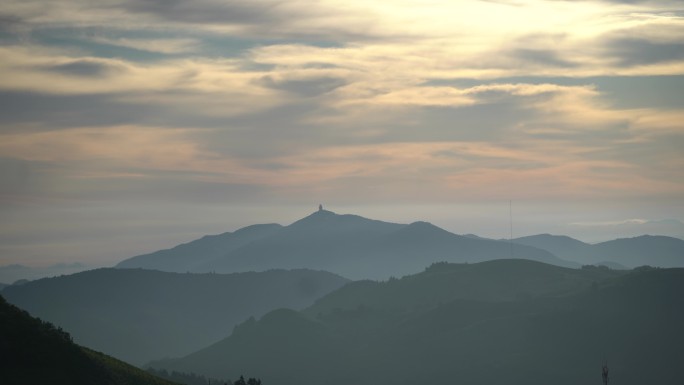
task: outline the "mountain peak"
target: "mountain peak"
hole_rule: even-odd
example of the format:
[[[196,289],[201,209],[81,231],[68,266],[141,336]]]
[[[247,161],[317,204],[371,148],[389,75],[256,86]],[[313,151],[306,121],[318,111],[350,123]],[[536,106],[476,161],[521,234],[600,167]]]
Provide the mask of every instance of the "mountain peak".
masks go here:
[[[547,233],[540,234],[521,237],[513,239],[514,242],[544,249],[547,249],[555,245],[555,247],[575,248],[586,247],[588,244],[568,236],[562,235],[555,235]]]
[[[404,232],[418,233],[425,234],[437,234],[444,235],[455,236],[455,234],[449,232],[431,223],[423,221],[417,221],[408,225],[401,230]]]
[[[417,245],[424,244],[423,248],[428,246],[424,242],[450,242],[458,238],[461,238],[461,236],[451,233],[431,223],[422,221],[417,221],[403,227],[392,234],[391,235],[395,242],[406,245],[407,244]]]
[[[329,210],[321,209],[318,210],[311,214],[311,216],[332,216],[339,215],[334,212]]]
[[[379,222],[356,215],[350,214],[338,214],[332,211],[326,210],[322,208],[301,219],[296,221],[287,227],[296,227],[307,224],[314,224],[318,225],[324,223],[328,224],[337,223],[353,223],[357,224],[365,222]]]
[[[409,224],[408,227],[415,228],[435,229],[441,229],[429,222],[423,221],[416,221]]]
[[[306,232],[306,236],[314,236],[323,234],[362,233],[388,233],[406,225],[403,225],[373,220],[356,215],[348,214],[339,214],[325,209],[321,209],[287,226],[285,230],[291,234],[291,232]]]
[[[307,216],[291,224],[290,226],[300,223],[312,221],[316,221],[328,219],[341,216],[329,210],[320,209]]]

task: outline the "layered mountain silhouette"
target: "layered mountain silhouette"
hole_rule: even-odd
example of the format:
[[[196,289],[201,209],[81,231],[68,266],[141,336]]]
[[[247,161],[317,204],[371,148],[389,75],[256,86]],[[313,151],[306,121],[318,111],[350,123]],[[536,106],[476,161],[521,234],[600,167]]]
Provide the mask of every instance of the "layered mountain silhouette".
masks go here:
[[[260,319],[243,323],[226,339],[183,358],[154,362],[152,367],[194,372],[220,377],[233,377],[243,371],[258,371],[265,382],[285,385],[328,384],[362,384],[462,383],[471,384],[560,384],[599,383],[601,365],[606,358],[611,368],[611,382],[623,384],[684,383],[684,369],[681,365],[681,347],[684,342],[684,298],[684,269],[642,269],[625,273],[591,265],[581,269],[568,269],[525,260],[498,260],[474,264],[435,264],[422,273],[384,282],[361,281],[350,284],[324,297],[311,307],[301,312],[286,309],[274,310]]]
[[[431,263],[440,261],[457,262],[478,262],[486,260],[508,258],[523,258],[568,267],[580,267],[577,263],[562,260],[548,251],[525,245],[457,235],[425,222],[417,222],[407,225],[373,220],[354,215],[341,215],[325,210],[320,210],[288,226],[270,225],[251,226],[234,232],[204,238],[170,249],[131,258],[117,264],[119,268],[141,267],[165,271],[220,272],[261,271],[274,268],[306,268],[330,271],[352,279],[381,279],[415,273]]]
[[[173,272],[207,272],[201,265],[222,257],[228,253],[259,239],[275,234],[283,226],[276,224],[264,224],[245,227],[232,233],[228,232],[217,235],[209,235],[185,244],[179,245],[171,249],[163,250],[130,258],[118,264],[118,268],[137,268],[154,269]]]
[[[258,273],[220,274],[181,274],[139,269],[110,269],[88,271],[67,276],[37,280],[18,286],[14,285],[4,289],[3,294],[8,301],[71,332],[76,342],[138,365],[153,359],[187,354],[229,335],[234,327],[252,315],[258,317],[275,308],[284,307],[300,309],[310,305],[318,298],[346,284],[349,280],[330,273],[308,270],[275,270]]]
[[[583,264],[603,264],[612,268],[632,268],[646,265],[664,267],[684,267],[684,240],[665,236],[657,236],[645,235],[637,237],[618,239],[591,245],[569,237],[545,234],[531,236],[514,239],[515,243],[526,245],[546,250],[561,258]]]
[[[8,303],[0,295],[0,384],[43,385],[47,384],[58,385],[174,385],[172,383],[153,376],[146,372],[105,355],[77,345],[73,343],[69,334],[51,324],[32,317],[26,312]]]
[[[31,267],[19,264],[4,265],[0,267],[0,282],[5,282],[6,286],[14,283],[54,276],[71,274],[91,269],[93,267],[80,263],[58,263],[49,266],[39,267]]]

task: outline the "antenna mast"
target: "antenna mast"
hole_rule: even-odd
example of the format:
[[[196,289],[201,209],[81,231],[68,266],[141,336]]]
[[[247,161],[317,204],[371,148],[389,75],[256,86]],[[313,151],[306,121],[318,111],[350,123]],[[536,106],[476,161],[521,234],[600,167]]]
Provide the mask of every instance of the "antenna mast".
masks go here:
[[[513,201],[509,200],[509,216],[510,230],[509,245],[509,249],[510,257],[512,260],[513,256],[513,241],[512,243],[513,235],[513,229],[512,208],[512,202]]]

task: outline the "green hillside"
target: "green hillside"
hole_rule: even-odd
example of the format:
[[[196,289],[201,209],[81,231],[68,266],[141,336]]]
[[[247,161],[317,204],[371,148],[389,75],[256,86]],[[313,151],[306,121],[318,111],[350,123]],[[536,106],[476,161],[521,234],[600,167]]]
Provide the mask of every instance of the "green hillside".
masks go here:
[[[8,301],[71,332],[76,342],[137,365],[143,365],[153,359],[185,355],[223,338],[231,332],[233,327],[251,316],[259,317],[272,310],[281,307],[301,309],[311,305],[316,299],[345,284],[349,281],[331,273],[308,270],[275,270],[257,273],[217,274],[183,274],[137,269],[98,269],[66,276],[44,279],[6,288],[2,292]]]
[[[6,302],[4,298],[0,297],[0,383],[4,385],[94,385],[173,385],[173,384],[111,357],[74,344],[69,334],[55,327],[51,324],[32,317],[27,313]]]
[[[218,343],[183,358],[153,363],[155,367],[231,378],[243,371],[258,371],[265,382],[287,385],[326,384],[411,384],[415,383],[510,384],[599,384],[601,363],[608,358],[614,383],[620,384],[681,383],[684,379],[681,349],[684,343],[684,298],[684,268],[625,272],[615,272],[604,268],[568,269],[519,260],[503,260],[469,265],[437,264],[420,274],[382,283],[366,282],[354,283],[328,295],[303,312],[279,310],[238,327],[231,336]]]
[[[528,260],[497,260],[468,264],[435,263],[423,272],[384,282],[366,281],[353,282],[327,295],[306,310],[306,314],[313,315],[329,312],[335,309],[353,309],[359,306],[389,309],[403,308],[409,310],[416,308],[429,308],[438,304],[456,299],[463,299],[493,301],[506,301],[554,296],[565,296],[588,288],[595,282],[618,276],[625,272],[598,268],[570,269]]]

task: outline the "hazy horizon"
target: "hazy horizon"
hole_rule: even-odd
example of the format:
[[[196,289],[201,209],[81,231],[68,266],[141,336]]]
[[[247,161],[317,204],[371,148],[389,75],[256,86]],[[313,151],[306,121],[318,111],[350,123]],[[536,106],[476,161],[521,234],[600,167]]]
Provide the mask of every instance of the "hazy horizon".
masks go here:
[[[143,232],[139,231],[141,224],[135,219],[126,218],[117,210],[116,222],[104,225],[92,219],[84,222],[83,227],[63,229],[57,227],[60,233],[35,235],[33,249],[27,246],[15,248],[25,254],[13,259],[8,257],[2,259],[2,266],[17,264],[36,267],[50,267],[56,264],[82,263],[89,267],[105,267],[112,266],[129,257],[172,247],[204,236],[230,232],[255,224],[277,223],[283,225],[288,225],[316,211],[317,207],[302,206],[293,208],[246,208],[221,211],[211,207],[203,207],[203,221],[183,221],[189,215],[181,211],[164,213],[165,217],[143,224],[148,228]],[[590,244],[621,238],[629,238],[642,235],[664,235],[684,239],[684,224],[676,219],[650,220],[635,218],[624,220],[611,220],[605,217],[596,217],[604,220],[586,221],[587,216],[577,211],[566,216],[546,210],[534,210],[534,206],[519,207],[513,204],[513,238],[546,233],[569,236]],[[404,206],[402,211],[390,206],[323,207],[338,214],[350,214],[387,222],[407,224],[418,221],[427,221],[458,235],[472,234],[491,239],[506,239],[510,238],[509,203],[503,202],[497,206],[470,207],[454,206],[421,206],[412,208]],[[5,250],[12,250],[12,244],[8,241],[1,247]],[[81,257],[67,253],[76,249],[83,253]],[[554,221],[560,217],[566,218],[566,222],[560,223]],[[41,243],[52,238],[53,243]],[[233,219],[231,213],[240,213]],[[48,232],[53,223],[47,223]],[[661,225],[655,222],[664,221]]]

